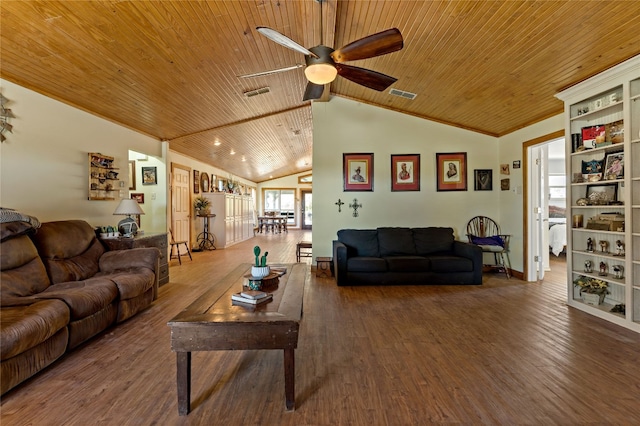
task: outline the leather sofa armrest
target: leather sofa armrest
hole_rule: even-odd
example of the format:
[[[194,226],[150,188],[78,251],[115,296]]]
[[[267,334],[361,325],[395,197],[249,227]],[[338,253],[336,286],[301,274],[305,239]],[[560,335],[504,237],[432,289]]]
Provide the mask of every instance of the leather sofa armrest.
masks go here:
[[[482,284],[483,255],[482,250],[479,246],[469,243],[455,240],[453,245],[454,253],[455,255],[463,257],[470,259],[473,263],[474,278],[473,280],[475,284]]]
[[[346,279],[347,269],[347,258],[348,258],[346,245],[337,240],[333,240],[333,254],[334,272],[336,280],[337,285],[339,286],[344,283]]]
[[[157,276],[160,253],[159,249],[152,247],[147,248],[137,248],[122,250],[107,251],[99,258],[99,267],[101,272],[112,272],[123,269],[138,267],[145,267],[155,272]]]

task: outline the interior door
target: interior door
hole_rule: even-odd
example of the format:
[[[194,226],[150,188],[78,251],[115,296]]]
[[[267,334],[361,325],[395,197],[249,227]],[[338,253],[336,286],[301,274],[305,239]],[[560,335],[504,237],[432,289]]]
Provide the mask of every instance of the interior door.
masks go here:
[[[301,190],[301,196],[302,200],[301,205],[301,229],[312,229],[312,190]]]
[[[530,189],[531,222],[532,228],[529,233],[532,237],[531,251],[532,257],[529,262],[535,269],[535,276],[537,280],[543,280],[546,267],[545,260],[548,266],[548,221],[547,212],[548,210],[546,164],[547,150],[545,145],[539,145],[531,148],[529,157],[531,161],[531,191]]]
[[[173,235],[175,241],[187,241],[187,246],[191,248],[190,239],[190,215],[191,211],[190,192],[190,184],[189,180],[191,173],[190,169],[186,169],[172,164],[172,176],[171,193],[172,213],[171,228]],[[180,254],[186,254],[186,249],[183,244],[177,247],[182,250]]]

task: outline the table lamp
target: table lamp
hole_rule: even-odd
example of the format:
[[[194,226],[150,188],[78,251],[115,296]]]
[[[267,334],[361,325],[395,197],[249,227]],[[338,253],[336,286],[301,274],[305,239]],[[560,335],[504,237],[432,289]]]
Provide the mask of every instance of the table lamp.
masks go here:
[[[130,217],[133,215],[138,215],[145,214],[135,199],[122,199],[113,214],[116,215],[124,215],[128,216],[118,223],[118,230],[124,237],[130,237],[137,233],[138,229],[138,226],[134,218]]]

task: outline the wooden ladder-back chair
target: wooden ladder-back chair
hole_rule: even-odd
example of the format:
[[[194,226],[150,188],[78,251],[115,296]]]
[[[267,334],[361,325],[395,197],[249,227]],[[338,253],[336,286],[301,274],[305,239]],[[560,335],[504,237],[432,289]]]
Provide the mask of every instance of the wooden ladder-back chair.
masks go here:
[[[192,257],[188,245],[187,241],[175,241],[171,228],[169,230],[171,239],[170,244],[171,249],[170,250],[170,260],[176,257],[179,261],[180,266],[181,264],[181,260],[180,245],[184,245],[187,254],[192,261]],[[176,250],[176,254],[174,254],[174,247]]]
[[[477,245],[483,250],[483,253],[490,253],[494,255],[495,264],[491,265],[484,265],[494,269],[504,271],[507,277],[510,278],[511,266],[508,252],[510,235],[502,234],[498,225],[495,221],[488,217],[484,216],[476,216],[469,221],[467,225],[467,236],[470,243]]]

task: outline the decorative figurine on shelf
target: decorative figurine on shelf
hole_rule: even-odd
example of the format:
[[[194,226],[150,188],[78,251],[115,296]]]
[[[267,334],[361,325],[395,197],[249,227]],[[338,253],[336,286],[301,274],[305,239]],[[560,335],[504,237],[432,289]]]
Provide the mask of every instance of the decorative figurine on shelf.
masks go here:
[[[623,279],[624,277],[624,266],[620,265],[615,265],[612,267],[614,274],[614,278],[619,279]]]
[[[591,273],[593,270],[593,265],[591,260],[586,260],[584,264],[584,272],[589,273]]]
[[[587,246],[586,251],[588,252],[592,252],[594,251],[593,240],[589,237],[587,240]]]
[[[607,264],[603,261],[601,261],[599,267],[599,275],[602,276],[606,276],[607,274]]]
[[[609,242],[605,240],[601,240],[599,243],[601,250],[602,253],[609,253],[609,249],[608,251],[609,246]]]
[[[614,256],[624,256],[625,254],[625,247],[624,243],[620,240],[617,240],[616,243],[616,250]]]

